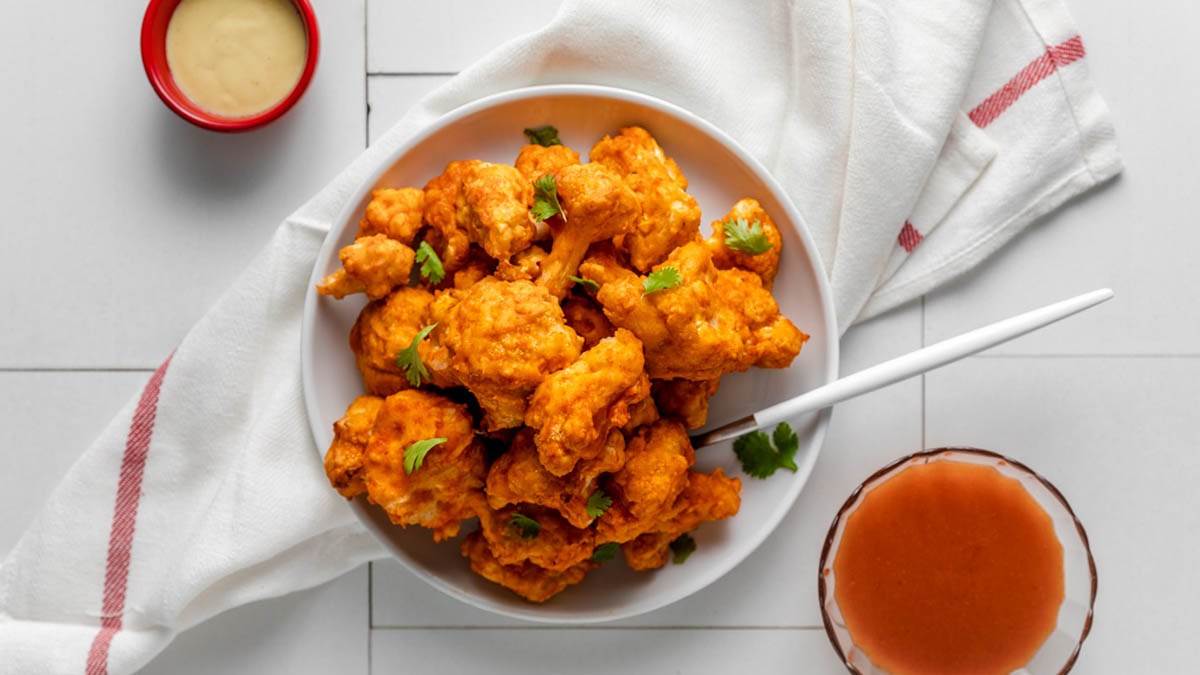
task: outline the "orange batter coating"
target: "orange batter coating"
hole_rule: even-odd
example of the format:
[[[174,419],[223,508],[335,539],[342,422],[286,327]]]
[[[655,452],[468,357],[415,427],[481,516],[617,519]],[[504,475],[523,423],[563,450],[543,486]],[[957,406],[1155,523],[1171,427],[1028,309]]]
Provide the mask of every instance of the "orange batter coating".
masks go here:
[[[536,244],[513,256],[511,260],[501,260],[496,268],[495,276],[500,279],[508,281],[516,281],[520,280],[533,281],[540,277],[542,264],[548,253]]]
[[[648,397],[629,406],[629,419],[621,428],[622,432],[628,435],[634,433],[638,427],[651,424],[661,418],[660,414],[657,408],[653,397]]]
[[[617,431],[610,431],[600,454],[589,460],[580,461],[572,472],[564,476],[555,476],[544,468],[539,460],[531,429],[523,429],[514,439],[508,451],[494,461],[488,472],[486,490],[489,507],[498,510],[510,504],[524,502],[554,509],[574,527],[587,528],[594,519],[586,510],[588,498],[600,487],[597,480],[601,474],[618,470],[625,463],[625,438]]]
[[[334,423],[333,428],[335,436],[325,456],[324,463],[325,472],[332,486],[341,494],[348,499],[366,491],[363,475],[364,456],[366,447],[371,437],[378,412],[383,403],[383,399],[376,396],[360,396],[353,401],[342,418]]]
[[[720,377],[709,380],[686,380],[682,379],[664,380],[657,380],[652,383],[652,394],[658,410],[662,415],[679,419],[689,429],[695,429],[703,426],[706,422],[710,399],[718,390],[720,383]]]
[[[546,174],[553,173],[564,167],[575,164],[579,164],[580,156],[577,152],[562,144],[543,146],[535,144],[531,144],[522,147],[515,162],[515,167],[528,181],[532,182]]]
[[[539,603],[544,602],[571,585],[581,583],[586,573],[599,564],[585,561],[569,568],[562,572],[553,572],[527,562],[514,565],[504,565],[499,563],[488,547],[487,542],[478,531],[472,533],[465,538],[461,547],[462,556],[469,558],[472,570],[485,578],[509,589],[529,601]]]
[[[608,481],[606,490],[614,502],[597,521],[597,541],[601,543],[611,541],[624,542],[652,529],[670,517],[673,504],[687,485],[689,468],[695,461],[695,455],[686,431],[680,423],[673,420],[663,419],[639,429],[637,435],[627,443],[625,464]]]
[[[725,218],[712,224],[713,234],[704,241],[711,253],[714,264],[720,269],[740,268],[754,273],[759,276],[765,289],[771,290],[778,268],[782,247],[782,237],[776,225],[757,200],[745,198],[735,204]],[[723,223],[743,218],[747,224],[760,223],[763,234],[771,245],[770,249],[758,254],[752,254],[732,249],[726,245]]]
[[[535,238],[537,225],[528,211],[533,204],[533,185],[513,166],[480,162],[464,169],[462,186],[456,204],[459,223],[465,227],[471,241],[478,244],[493,258],[506,259],[529,246]]]
[[[562,307],[567,325],[584,339],[584,349],[590,349],[602,340],[613,335],[616,330],[605,316],[602,309],[592,299],[582,296],[574,295],[569,297],[563,302]]]
[[[477,160],[449,161],[442,174],[428,181],[424,189],[423,222],[431,228],[425,237],[438,255],[447,274],[456,270],[466,262],[471,241],[466,228],[459,218],[458,207],[464,176],[470,168],[483,163]]]
[[[738,309],[751,334],[746,344],[746,360],[752,365],[762,368],[787,368],[810,336],[800,331],[792,322],[780,313],[777,303],[769,291],[763,287],[760,277],[750,271],[735,268],[719,271],[714,289],[732,307]]]
[[[558,298],[564,297],[571,282],[567,277],[575,274],[590,245],[595,242],[604,241],[631,230],[641,215],[641,208],[636,195],[623,182],[619,176],[601,164],[590,163],[586,165],[568,165],[555,173],[558,197],[565,213],[565,218],[555,218],[551,225],[554,238],[550,254],[542,263],[538,282]]]
[[[530,399],[524,422],[536,431],[535,440],[541,462],[547,471],[557,476],[567,475],[580,460],[592,459],[600,452],[610,429],[624,425],[629,420],[628,405],[649,396],[649,380],[645,373],[641,342],[629,331],[619,328],[614,336],[602,340],[594,347],[584,352],[573,364],[546,377],[537,387]]]
[[[413,249],[382,234],[376,234],[361,238],[338,251],[342,268],[327,276],[317,288],[319,293],[340,299],[349,294],[364,292],[372,300],[384,297],[394,288],[408,284],[415,255]]]
[[[429,319],[438,324],[431,336],[436,346],[446,348],[446,365],[456,381],[467,387],[476,397],[484,411],[484,426],[491,431],[522,425],[526,410],[526,399],[546,376],[571,364],[579,357],[583,341],[565,322],[559,303],[545,289],[526,281],[506,282],[488,276],[466,290],[442,291],[430,308]],[[442,365],[434,355],[435,364],[425,361],[427,367]]]
[[[410,346],[414,337],[426,324],[423,317],[434,296],[424,289],[417,287],[401,287],[384,299],[371,302],[362,309],[351,331],[349,341],[358,368],[362,374],[366,392],[381,396],[386,396],[411,387],[403,371],[396,363],[397,352]],[[427,339],[418,343],[418,354],[429,371],[436,387],[454,387],[455,383],[446,370],[446,357],[436,358],[436,347]]]
[[[663,566],[667,561],[670,542],[682,534],[693,530],[705,522],[732,517],[740,508],[741,479],[724,477],[723,468],[717,468],[712,474],[690,471],[687,485],[671,509],[671,517],[657,524],[653,529],[621,545],[627,565],[638,572]]]
[[[574,527],[554,510],[534,505],[524,504],[493,510],[484,502],[476,501],[481,533],[487,542],[489,550],[499,563],[505,565],[519,564],[527,561],[539,567],[556,572],[562,572],[589,559],[594,551],[596,543],[594,530]],[[519,514],[536,522],[540,527],[535,535],[529,536],[518,526],[510,522]]]
[[[668,157],[652,136],[642,127],[623,128],[616,137],[605,136],[591,148],[589,155],[591,162],[603,164],[617,173],[638,196],[641,207],[641,215],[632,232],[624,237],[621,244],[629,253],[634,266],[643,273],[667,257],[672,250],[699,237],[700,209],[695,199],[686,193],[687,181],[674,160]]]
[[[360,223],[356,238],[361,238],[381,233],[402,244],[411,245],[423,224],[424,192],[416,188],[407,187],[398,189],[377,189],[372,192],[372,198],[366,206],[364,219]]]
[[[387,397],[380,408],[372,434],[367,446],[364,468],[364,479],[369,499],[383,508],[393,523],[403,526],[418,525],[433,530],[434,541],[458,535],[461,520],[475,514],[474,504],[481,498],[487,466],[483,445],[475,436],[472,419],[465,407],[437,394],[418,390],[406,390]],[[426,452],[422,464],[409,474],[405,470],[405,452],[414,442],[435,438],[447,439]]]

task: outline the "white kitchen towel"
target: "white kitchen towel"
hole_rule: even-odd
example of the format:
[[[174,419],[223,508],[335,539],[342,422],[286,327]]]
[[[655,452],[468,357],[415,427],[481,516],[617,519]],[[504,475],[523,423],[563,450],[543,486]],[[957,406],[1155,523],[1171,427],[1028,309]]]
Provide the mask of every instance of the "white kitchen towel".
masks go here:
[[[77,462],[0,568],[0,673],[128,673],[145,664],[180,631],[230,607],[321,583],[383,553],[327,483],[307,427],[300,386],[298,333],[307,278],[324,234],[376,161],[444,112],[488,93],[531,84],[575,82],[606,84],[643,91],[690,109],[733,135],[780,179],[812,228],[832,283],[841,326],[899,304],[973,265],[1036,217],[1120,170],[1108,114],[1085,72],[1083,46],[1059,0],[773,1],[718,3],[569,0],[546,28],[506,44],[423,100],[317,196],[284,221],[264,251]]]

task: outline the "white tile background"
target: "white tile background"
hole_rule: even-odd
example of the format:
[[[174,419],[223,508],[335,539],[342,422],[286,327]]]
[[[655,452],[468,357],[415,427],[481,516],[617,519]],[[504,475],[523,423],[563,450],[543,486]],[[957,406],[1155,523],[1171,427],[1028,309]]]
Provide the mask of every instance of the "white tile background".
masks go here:
[[[1020,310],[1103,284],[1119,292],[1109,305],[983,355],[838,407],[821,460],[796,506],[771,540],[723,580],[672,607],[611,626],[554,630],[500,619],[440,596],[393,563],[377,563],[318,588],[231,611],[181,636],[146,669],[154,673],[388,673],[427,663],[448,674],[484,672],[841,672],[819,625],[814,580],[818,543],[838,504],[864,474],[900,454],[928,445],[973,445],[997,449],[1031,463],[1064,490],[1091,534],[1101,580],[1095,628],[1076,669],[1082,673],[1192,672],[1200,658],[1197,561],[1200,542],[1200,306],[1200,232],[1190,200],[1199,182],[1200,63],[1190,51],[1200,6],[1180,1],[1134,5],[1116,0],[1073,1],[1094,77],[1112,108],[1127,165],[1125,176],[1038,224],[972,274],[912,305],[852,331],[844,344],[846,372]],[[58,478],[265,241],[275,224],[426,93],[504,40],[548,21],[559,0],[418,3],[398,0],[315,0],[324,39],[320,69],[306,98],[281,122],[246,136],[221,136],[190,128],[163,108],[144,81],[135,44],[144,2],[4,3],[0,29],[0,192],[6,220],[0,232],[0,265],[9,280],[0,290],[0,554],[8,551]]]

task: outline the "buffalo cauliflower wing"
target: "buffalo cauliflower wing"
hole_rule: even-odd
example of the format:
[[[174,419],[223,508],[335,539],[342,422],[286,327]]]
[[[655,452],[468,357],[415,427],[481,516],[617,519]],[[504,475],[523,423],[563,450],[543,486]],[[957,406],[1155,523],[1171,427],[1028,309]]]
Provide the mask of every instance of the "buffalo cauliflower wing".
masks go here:
[[[487,542],[488,548],[497,561],[504,565],[520,564],[526,561],[541,568],[557,572],[562,572],[589,559],[595,548],[595,534],[594,530],[574,527],[554,510],[528,504],[521,504],[494,510],[484,501],[476,501],[476,512],[479,517],[480,531]],[[531,522],[536,524],[531,529],[526,525]]]
[[[361,238],[381,233],[394,240],[407,245],[411,245],[423,224],[424,194],[420,189],[408,187],[397,189],[380,189],[374,190],[365,210],[365,217],[360,223],[356,238]]]
[[[777,274],[782,246],[782,237],[775,223],[756,200],[747,198],[737,202],[724,219],[713,223],[713,234],[704,242],[711,252],[714,265],[720,269],[740,268],[754,273],[761,279],[763,287],[769,291]],[[730,248],[726,242],[725,222],[742,220],[748,226],[758,223],[765,238],[770,247],[763,252],[755,254]]]
[[[531,144],[522,147],[515,162],[515,168],[531,183],[544,175],[556,172],[560,169],[570,165],[579,164],[580,157],[579,153],[564,145],[560,144],[545,146]]]
[[[662,567],[667,561],[670,543],[679,536],[694,529],[705,522],[728,518],[736,514],[740,507],[740,497],[741,483],[739,479],[724,476],[723,469],[718,468],[711,474],[691,471],[685,488],[671,509],[671,516],[657,524],[649,531],[625,543],[621,546],[628,566],[637,572]]]
[[[687,484],[689,467],[695,462],[695,455],[686,431],[680,423],[674,420],[662,419],[648,426],[640,428],[635,436],[627,442],[625,464],[609,478],[605,489],[614,502],[596,521],[597,542],[625,542],[651,529],[670,515],[672,506]]]
[[[580,583],[588,571],[597,566],[597,563],[584,561],[561,572],[554,572],[527,562],[508,565],[501,564],[491,552],[486,539],[477,530],[466,537],[461,546],[462,555],[470,560],[471,569],[481,576],[510,590],[529,601],[539,603],[546,601],[569,586]]]
[[[348,499],[367,491],[362,476],[366,446],[370,439],[378,412],[383,403],[383,398],[368,395],[356,398],[348,408],[344,416],[333,424],[334,438],[325,456],[324,463],[325,472],[332,486],[341,494]]]
[[[763,368],[787,368],[809,338],[779,311],[778,305],[771,293],[763,287],[760,277],[754,273],[743,269],[734,268],[719,271],[715,285],[716,292],[732,307],[737,308],[751,334],[746,344],[746,359],[749,364]]]
[[[342,268],[327,276],[317,288],[319,293],[340,299],[349,294],[364,292],[372,301],[384,297],[395,288],[408,284],[415,255],[411,248],[383,234],[375,234],[358,239],[338,252]]]
[[[709,406],[709,400],[718,390],[720,383],[720,377],[707,380],[687,380],[683,379],[657,380],[652,383],[652,395],[660,414],[678,419],[689,429],[697,429],[705,424]]]
[[[426,290],[416,287],[402,287],[383,299],[372,302],[364,307],[351,330],[349,342],[367,392],[375,395],[386,396],[411,387],[403,369],[397,363],[397,353],[409,347],[417,333],[425,326],[424,315],[434,296]],[[418,343],[418,354],[430,373],[434,386],[449,387],[455,385],[444,365],[445,357],[437,355],[438,349],[427,339]]]

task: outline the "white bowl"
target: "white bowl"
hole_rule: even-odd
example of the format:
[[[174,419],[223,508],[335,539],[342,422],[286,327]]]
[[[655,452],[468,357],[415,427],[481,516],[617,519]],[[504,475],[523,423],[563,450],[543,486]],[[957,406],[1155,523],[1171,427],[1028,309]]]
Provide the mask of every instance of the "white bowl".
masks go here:
[[[302,334],[302,370],[307,413],[316,445],[322,456],[332,439],[332,425],[363,390],[346,337],[365,300],[359,295],[340,301],[316,295],[313,285],[338,267],[337,250],[351,242],[371,190],[377,187],[422,186],[451,160],[473,158],[512,164],[524,141],[523,128],[553,123],[564,143],[583,154],[601,137],[633,124],[647,128],[681,167],[704,214],[704,230],[742,197],[757,198],[779,226],[784,239],[781,267],[773,290],[783,312],[811,338],[788,370],[752,370],[725,376],[709,410],[710,426],[719,425],[836,379],[838,352],[834,310],[818,254],[803,221],[781,187],[756,160],[719,129],[679,107],[639,93],[591,85],[554,85],[519,89],[483,98],[450,112],[379,163],[373,179],[364,183],[331,229],[318,256],[308,290]],[[690,595],[716,580],[749,555],[773,530],[791,506],[812,471],[831,414],[827,411],[792,421],[800,439],[797,473],[782,471],[766,481],[744,476],[728,442],[699,450],[696,468],[707,472],[718,466],[743,480],[742,505],[737,517],[704,525],[694,534],[699,549],[682,565],[670,564],[654,572],[632,572],[618,557],[590,573],[584,582],[537,606],[472,572],[456,540],[434,544],[427,529],[390,525],[384,512],[361,497],[351,503],[360,520],[414,574],[454,598],[499,614],[547,623],[584,623],[614,620],[651,611]]]

